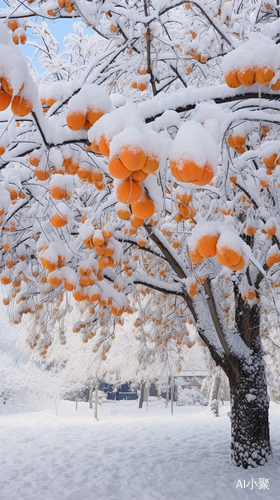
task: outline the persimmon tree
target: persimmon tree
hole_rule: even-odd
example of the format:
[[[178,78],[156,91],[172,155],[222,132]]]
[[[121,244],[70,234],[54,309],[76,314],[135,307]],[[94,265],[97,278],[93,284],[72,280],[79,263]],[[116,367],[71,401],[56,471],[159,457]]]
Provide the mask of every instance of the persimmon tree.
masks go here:
[[[279,312],[278,290],[280,274],[279,185],[280,143],[277,138],[279,131],[280,50],[278,45],[280,29],[278,2],[205,1],[153,0],[129,2],[75,0],[21,1],[13,0],[0,10],[0,71],[1,267],[1,281],[8,291],[4,303],[9,306],[12,322],[19,324],[24,314],[34,317],[34,327],[28,339],[29,348],[44,358],[55,343],[66,344],[65,318],[72,303],[76,303],[81,316],[74,326],[75,332],[104,362],[113,343],[116,324],[122,324],[128,314],[138,314],[135,324],[135,335],[139,345],[139,364],[144,368],[155,359],[166,359],[175,351],[178,372],[184,349],[192,347],[189,325],[194,325],[199,339],[228,377],[231,395],[232,458],[235,465],[244,467],[263,465],[271,454],[268,415],[269,404],[261,335],[270,343],[270,323],[274,327],[272,349],[276,349]],[[81,18],[93,32],[85,35],[80,22],[67,38],[65,51],[60,55],[58,45],[44,18]],[[24,43],[33,45],[46,69],[33,80],[20,48]]]

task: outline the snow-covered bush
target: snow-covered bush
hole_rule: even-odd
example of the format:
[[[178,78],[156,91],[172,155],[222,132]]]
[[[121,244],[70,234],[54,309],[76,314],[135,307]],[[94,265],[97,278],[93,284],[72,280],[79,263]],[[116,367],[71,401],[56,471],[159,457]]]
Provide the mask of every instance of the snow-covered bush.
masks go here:
[[[207,406],[208,404],[208,400],[202,392],[195,388],[179,388],[178,393],[178,404],[179,406],[190,405],[198,405]]]
[[[59,382],[58,378],[47,371],[44,371],[33,363],[27,360],[15,362],[9,354],[0,351],[0,413],[11,413],[27,411],[37,411],[47,407],[54,407],[55,400],[59,395]]]

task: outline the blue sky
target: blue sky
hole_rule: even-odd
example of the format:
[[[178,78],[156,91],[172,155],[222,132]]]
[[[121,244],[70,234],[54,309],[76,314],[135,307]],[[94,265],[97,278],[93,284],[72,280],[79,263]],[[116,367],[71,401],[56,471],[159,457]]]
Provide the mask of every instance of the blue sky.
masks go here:
[[[60,19],[56,20],[44,19],[44,20],[48,25],[51,32],[53,33],[60,45],[60,53],[63,49],[63,39],[68,33],[72,31],[73,22],[77,22],[82,20],[79,18],[75,18],[73,21],[70,17],[69,19]],[[28,43],[36,40],[36,36],[32,34],[30,30],[27,30],[27,41],[25,45],[18,45],[19,49],[26,55],[29,57],[32,57],[35,48]],[[33,64],[38,72],[42,72],[43,69],[38,62],[38,54],[35,59]],[[5,9],[7,6],[3,0],[0,0],[0,9]],[[86,33],[87,30],[86,25],[83,28]],[[92,35],[92,29],[91,32]]]
[[[72,19],[59,19],[55,21],[44,19],[53,35],[54,35],[60,46],[60,52],[64,51],[63,50],[63,40],[68,33],[72,31],[73,23]],[[32,58],[34,52],[34,48],[32,45],[28,45],[28,41],[33,42],[31,41],[36,41],[36,37],[31,32],[31,30],[28,30],[27,41],[25,45],[20,47],[23,53]],[[38,54],[35,59],[33,64],[37,71],[42,72],[43,70],[38,62]],[[75,19],[74,22],[80,21],[82,19]]]

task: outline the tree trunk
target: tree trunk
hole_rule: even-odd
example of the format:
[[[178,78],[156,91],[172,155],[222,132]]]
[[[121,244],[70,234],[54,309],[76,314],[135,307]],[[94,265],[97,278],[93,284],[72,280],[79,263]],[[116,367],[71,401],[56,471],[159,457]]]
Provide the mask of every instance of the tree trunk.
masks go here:
[[[94,409],[94,417],[97,421],[98,420],[97,416],[98,404],[98,390],[99,384],[97,380],[95,388],[95,392]]]
[[[271,453],[268,412],[269,412],[269,400],[267,390],[267,385],[264,362],[262,358],[262,351],[260,345],[260,351],[253,353],[250,364],[240,365],[240,377],[233,376],[229,376],[231,404],[231,432],[232,436],[231,449],[232,460],[235,465],[247,468],[249,466],[256,467],[259,465],[264,465]]]
[[[139,403],[138,407],[141,408],[143,407],[144,397],[145,383],[142,383],[140,389]]]
[[[269,409],[269,400],[267,390],[267,384],[263,351],[260,335],[260,309],[257,302],[251,305],[243,299],[236,284],[234,284],[235,304],[235,334],[229,334],[209,280],[204,285],[207,296],[207,301],[215,330],[221,344],[221,348],[217,349],[214,343],[210,343],[205,333],[209,327],[211,333],[211,323],[206,324],[207,314],[203,316],[204,324],[199,333],[202,339],[206,344],[216,364],[221,367],[228,377],[230,389],[231,411],[229,415],[231,419],[231,451],[232,461],[234,465],[246,468],[250,466],[255,467],[265,464],[272,453],[270,444],[268,415]],[[224,355],[220,354],[223,348]]]
[[[168,381],[168,386],[166,394],[166,399],[165,406],[167,409],[168,405],[170,396],[170,386],[171,380],[169,376]]]
[[[178,384],[174,382],[174,400],[176,404],[177,407],[178,401]]]
[[[220,383],[220,375],[217,371],[214,374],[214,380],[212,381],[212,385],[210,395],[210,403],[209,401],[210,411],[217,417],[219,417],[219,402],[218,398]]]
[[[149,383],[145,383],[144,394],[144,400],[146,403],[146,412],[148,409],[149,400],[149,396],[150,384]]]
[[[89,408],[92,409],[93,407],[92,400],[93,388],[93,384],[90,384],[89,389]]]
[[[174,380],[172,376],[171,381],[171,415],[173,415],[173,410],[174,394]]]

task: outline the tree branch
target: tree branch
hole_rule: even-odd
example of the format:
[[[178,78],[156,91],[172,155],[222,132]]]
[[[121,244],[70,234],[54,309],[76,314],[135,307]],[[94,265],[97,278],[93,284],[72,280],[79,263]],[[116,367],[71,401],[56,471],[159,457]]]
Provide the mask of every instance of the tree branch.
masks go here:
[[[248,92],[247,94],[245,90],[242,94],[233,95],[224,97],[223,98],[219,97],[213,97],[213,101],[217,104],[224,104],[235,101],[254,99],[259,99],[259,93]],[[198,98],[195,103],[189,104],[185,106],[174,107],[174,111],[178,113],[184,113],[190,111],[194,109],[198,103],[204,100],[203,98],[200,99]],[[279,91],[278,93],[272,94],[266,93],[261,95],[261,100],[279,101]],[[165,109],[161,112],[156,114],[157,115],[150,116],[145,119],[146,123],[149,123],[153,121],[157,118],[161,116],[166,110]],[[173,109],[170,106],[170,101],[169,104],[169,109]]]
[[[212,292],[211,283],[208,277],[203,286],[206,294],[206,298],[211,316],[219,339],[224,350],[225,356],[233,369],[237,378],[241,375],[240,374],[236,360],[231,353],[229,348],[226,342],[221,324],[218,315],[214,297]]]
[[[144,227],[152,240],[158,246],[168,262],[179,278],[183,279],[187,277],[187,276],[182,268],[179,264],[174,258],[166,247],[160,240],[156,235],[153,230],[152,226],[145,224],[144,223]]]
[[[205,11],[197,2],[191,1],[189,3],[197,7],[202,13],[206,18],[211,25],[219,34],[226,42],[231,48],[234,48],[232,44],[228,39],[215,24]],[[170,10],[183,4],[185,4],[185,0],[180,0],[175,4],[171,5],[168,7],[159,12],[159,16],[163,15],[164,14]]]

